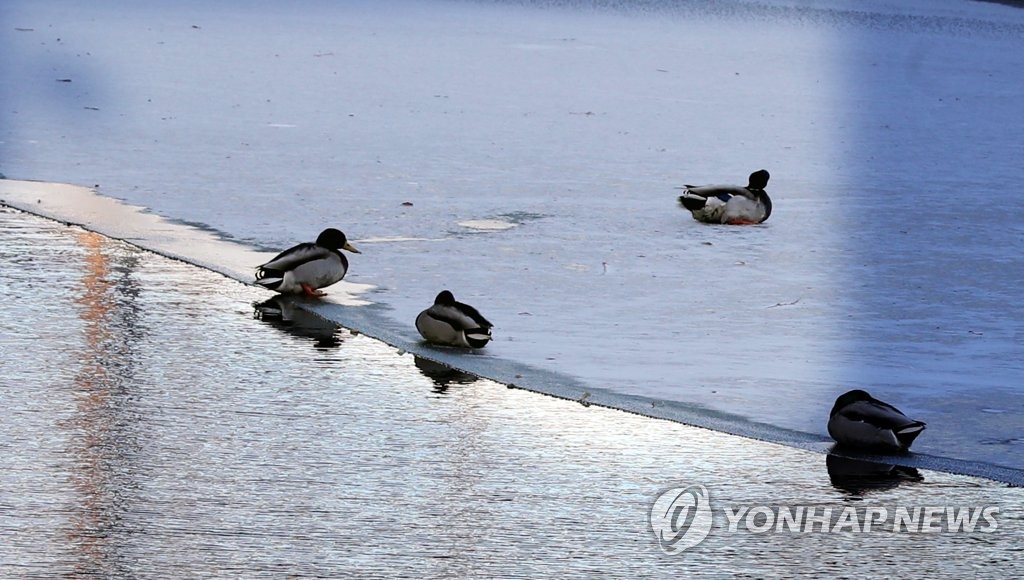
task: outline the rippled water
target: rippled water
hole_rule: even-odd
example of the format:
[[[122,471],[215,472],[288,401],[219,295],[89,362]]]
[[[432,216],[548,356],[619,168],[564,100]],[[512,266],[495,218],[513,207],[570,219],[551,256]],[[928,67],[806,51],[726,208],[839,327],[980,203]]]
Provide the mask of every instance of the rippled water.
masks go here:
[[[255,319],[252,305],[269,294],[83,230],[4,209],[0,211],[0,339],[3,404],[0,419],[0,575],[7,577],[100,576],[104,577],[475,576],[693,574],[790,575],[808,572],[865,575],[1021,575],[1024,571],[1018,545],[1023,523],[1019,490],[977,479],[923,471],[924,480],[853,493],[831,483],[823,456],[520,391],[434,366],[298,311],[286,322]],[[793,502],[820,505],[994,505],[1002,507],[999,531],[989,534],[728,534],[719,520],[709,539],[691,554],[662,556],[649,533],[646,513],[657,492],[677,482],[704,483],[722,504]]]

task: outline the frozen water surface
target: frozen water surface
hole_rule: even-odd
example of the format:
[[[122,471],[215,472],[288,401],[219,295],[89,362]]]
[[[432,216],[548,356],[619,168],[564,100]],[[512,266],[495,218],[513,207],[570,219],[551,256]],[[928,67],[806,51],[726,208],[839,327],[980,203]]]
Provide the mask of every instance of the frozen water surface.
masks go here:
[[[980,570],[995,577],[1020,577],[1024,568],[1018,549],[1023,523],[1019,489],[983,479],[922,470],[913,478],[884,479],[869,487],[835,469],[833,457],[530,393],[426,364],[372,339],[354,334],[300,310],[286,323],[255,320],[250,304],[268,293],[92,233],[0,207],[0,291],[0,368],[4,380],[0,422],[0,575],[6,578],[95,577],[109,578],[404,577],[664,576],[680,571],[701,577],[833,575],[968,577]],[[925,506],[996,508],[997,528],[957,533],[858,532],[770,533],[729,532],[723,511],[716,512],[710,536],[698,547],[677,556],[663,556],[648,527],[647,512],[658,493],[675,485],[707,485],[715,509],[744,505],[808,505],[836,511]]]
[[[0,169],[7,177],[99,184],[101,192],[264,250],[313,238],[326,225],[341,227],[365,252],[353,259],[348,281],[372,285],[372,330],[396,343],[416,341],[412,319],[445,286],[496,322],[496,340],[483,355],[498,370],[511,363],[570,378],[602,400],[670,416],[681,408],[823,440],[826,415],[837,393],[861,387],[930,423],[914,449],[933,455],[1021,470],[1024,433],[1021,248],[1024,243],[1021,149],[1024,138],[1024,12],[1010,6],[966,1],[865,2],[636,2],[635,3],[309,2],[252,9],[234,1],[125,9],[117,2],[5,2],[0,10],[5,79],[1,86]],[[699,225],[676,206],[674,185],[737,181],[761,167],[771,170],[775,214],[761,227],[730,228]],[[339,308],[337,318],[362,316]]]

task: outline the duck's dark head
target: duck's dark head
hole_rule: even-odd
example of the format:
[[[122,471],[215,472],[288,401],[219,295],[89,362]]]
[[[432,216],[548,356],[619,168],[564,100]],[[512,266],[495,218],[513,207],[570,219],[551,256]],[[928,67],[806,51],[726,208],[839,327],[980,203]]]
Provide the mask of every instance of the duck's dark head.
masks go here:
[[[857,389],[846,392],[837,398],[830,414],[830,417],[833,416],[843,408],[854,403],[862,401],[870,401],[874,400],[869,393],[863,390]]]
[[[770,173],[766,170],[762,169],[754,172],[749,176],[748,189],[763,190],[767,185],[770,178]]]
[[[345,234],[340,230],[333,228],[329,228],[322,231],[319,235],[316,241],[316,245],[333,250],[339,250],[344,249],[356,253],[362,253],[348,242]]]
[[[440,305],[454,305],[456,301],[453,294],[449,290],[444,290],[437,295],[435,299],[435,304]]]

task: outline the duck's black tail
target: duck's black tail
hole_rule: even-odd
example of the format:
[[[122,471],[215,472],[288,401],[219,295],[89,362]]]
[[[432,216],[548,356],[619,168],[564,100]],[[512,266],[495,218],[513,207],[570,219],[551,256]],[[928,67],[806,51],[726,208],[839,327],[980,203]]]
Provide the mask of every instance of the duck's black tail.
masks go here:
[[[478,328],[474,329],[465,330],[464,333],[467,343],[473,348],[481,348],[487,344],[491,339],[492,337],[489,329],[485,328]]]
[[[707,201],[706,198],[687,192],[679,196],[678,200],[681,205],[688,210],[695,211],[703,209]]]
[[[255,283],[275,291],[283,282],[284,273],[280,271],[271,269],[261,268],[257,270]]]
[[[901,446],[905,449],[909,448],[913,441],[922,433],[926,426],[925,422],[915,421],[906,425],[896,429],[894,429],[894,433]]]

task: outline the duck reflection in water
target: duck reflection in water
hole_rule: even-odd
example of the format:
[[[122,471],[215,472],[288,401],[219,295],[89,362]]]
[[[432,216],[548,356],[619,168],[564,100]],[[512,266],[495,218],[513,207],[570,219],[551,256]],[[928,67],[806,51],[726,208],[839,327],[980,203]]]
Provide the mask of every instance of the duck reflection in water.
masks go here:
[[[855,495],[862,495],[869,492],[887,490],[908,482],[920,482],[924,480],[916,468],[856,458],[837,453],[834,448],[826,457],[826,466],[831,483],[836,489]]]
[[[341,345],[340,326],[321,317],[297,307],[296,299],[288,295],[279,295],[262,302],[254,303],[254,318],[262,320],[295,336],[315,340],[314,347],[320,349],[336,348]]]
[[[444,364],[421,357],[415,355],[414,364],[421,373],[433,381],[435,385],[434,392],[441,393],[446,392],[449,386],[453,384],[460,385],[468,385],[477,381],[478,377],[472,374],[464,372]]]

